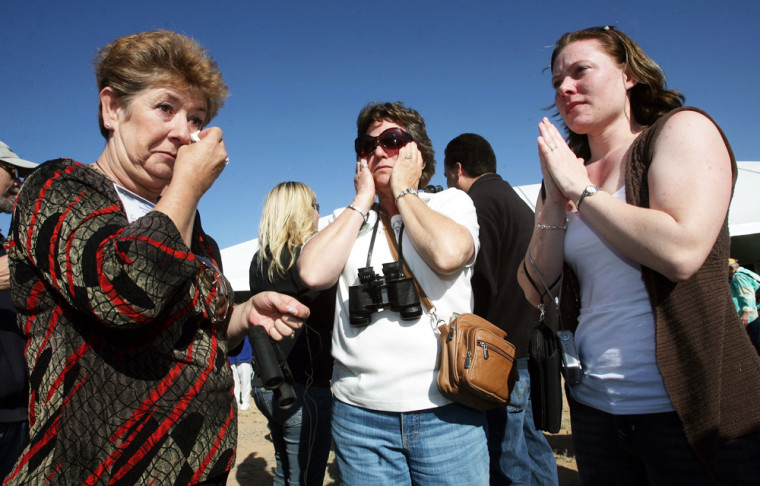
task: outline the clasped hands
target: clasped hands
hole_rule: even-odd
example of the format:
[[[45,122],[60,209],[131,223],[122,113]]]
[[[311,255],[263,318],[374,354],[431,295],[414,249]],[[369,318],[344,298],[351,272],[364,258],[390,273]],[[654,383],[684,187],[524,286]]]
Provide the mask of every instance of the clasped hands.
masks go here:
[[[563,204],[570,203],[574,207],[586,187],[591,184],[583,158],[576,157],[554,124],[544,117],[538,126],[540,134],[538,138],[538,148],[539,156],[546,194],[546,200],[543,204]]]

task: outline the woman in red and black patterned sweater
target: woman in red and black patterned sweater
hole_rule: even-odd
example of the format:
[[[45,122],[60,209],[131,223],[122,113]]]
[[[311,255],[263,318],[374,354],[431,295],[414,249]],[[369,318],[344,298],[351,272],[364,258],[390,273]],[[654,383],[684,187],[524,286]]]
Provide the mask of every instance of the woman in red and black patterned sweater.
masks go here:
[[[27,339],[26,356],[30,372],[30,441],[5,484],[224,484],[235,457],[237,426],[227,351],[239,344],[251,325],[264,325],[275,340],[292,334],[309,310],[290,297],[265,292],[236,307],[231,305],[232,288],[218,269],[219,253],[215,243],[202,230],[196,208],[201,196],[209,189],[228,161],[220,128],[204,128],[221,106],[228,91],[214,61],[198,43],[174,33],[159,30],[120,38],[101,50],[96,68],[100,98],[100,128],[107,147],[92,166],[61,158],[42,165],[20,193],[9,240],[12,289],[19,324]]]

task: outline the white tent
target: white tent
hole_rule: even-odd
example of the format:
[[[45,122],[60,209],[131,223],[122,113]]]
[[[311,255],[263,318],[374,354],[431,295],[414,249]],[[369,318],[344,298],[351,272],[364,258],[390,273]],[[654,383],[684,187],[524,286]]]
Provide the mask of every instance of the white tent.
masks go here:
[[[731,256],[738,259],[743,265],[755,264],[755,269],[760,269],[760,162],[746,162],[738,162],[739,173],[729,213],[729,229],[732,240]],[[248,274],[251,260],[258,247],[258,239],[254,239],[221,250],[225,276],[230,280],[235,291],[249,291]],[[534,210],[541,184],[533,184],[515,187],[518,193],[533,210]]]
[[[246,292],[250,290],[249,281],[249,270],[251,261],[253,257],[258,249],[258,239],[253,239],[221,250],[222,262],[224,270],[224,274],[228,279],[236,292]]]

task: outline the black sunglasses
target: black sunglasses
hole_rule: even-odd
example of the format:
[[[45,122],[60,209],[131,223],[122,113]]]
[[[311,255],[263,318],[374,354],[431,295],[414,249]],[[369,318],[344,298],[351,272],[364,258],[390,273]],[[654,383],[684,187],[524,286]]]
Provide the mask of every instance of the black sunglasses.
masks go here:
[[[21,176],[18,168],[14,166],[3,163],[0,163],[0,167],[9,173],[13,179],[21,180]]]
[[[365,135],[357,137],[355,141],[355,148],[356,152],[359,157],[367,157],[375,150],[378,144],[387,150],[399,150],[414,139],[411,135],[399,128],[395,127],[386,130],[376,137]]]
[[[616,30],[614,26],[606,25],[603,26],[590,27],[582,30],[589,31],[595,31],[599,32],[602,31],[607,32]]]

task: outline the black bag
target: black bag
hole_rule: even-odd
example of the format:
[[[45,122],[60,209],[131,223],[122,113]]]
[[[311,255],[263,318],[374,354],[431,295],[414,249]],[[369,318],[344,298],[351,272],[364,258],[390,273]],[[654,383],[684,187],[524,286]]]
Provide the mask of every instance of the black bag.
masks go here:
[[[530,375],[531,395],[533,418],[536,429],[552,433],[556,433],[560,430],[562,414],[562,393],[560,373],[560,353],[557,343],[556,333],[543,320],[533,330],[531,335],[528,366]]]
[[[556,332],[546,324],[544,307],[542,303],[539,308],[541,312],[539,323],[533,330],[530,337],[528,364],[530,379],[532,408],[534,425],[537,430],[541,430],[551,433],[556,433],[560,431],[563,405],[561,377],[561,353]],[[535,283],[528,272],[527,267],[523,261],[524,271],[528,279],[542,298],[549,293],[549,289],[542,280],[547,292],[542,292]],[[531,263],[535,269],[532,259],[528,257]],[[552,287],[562,280],[560,278]]]

